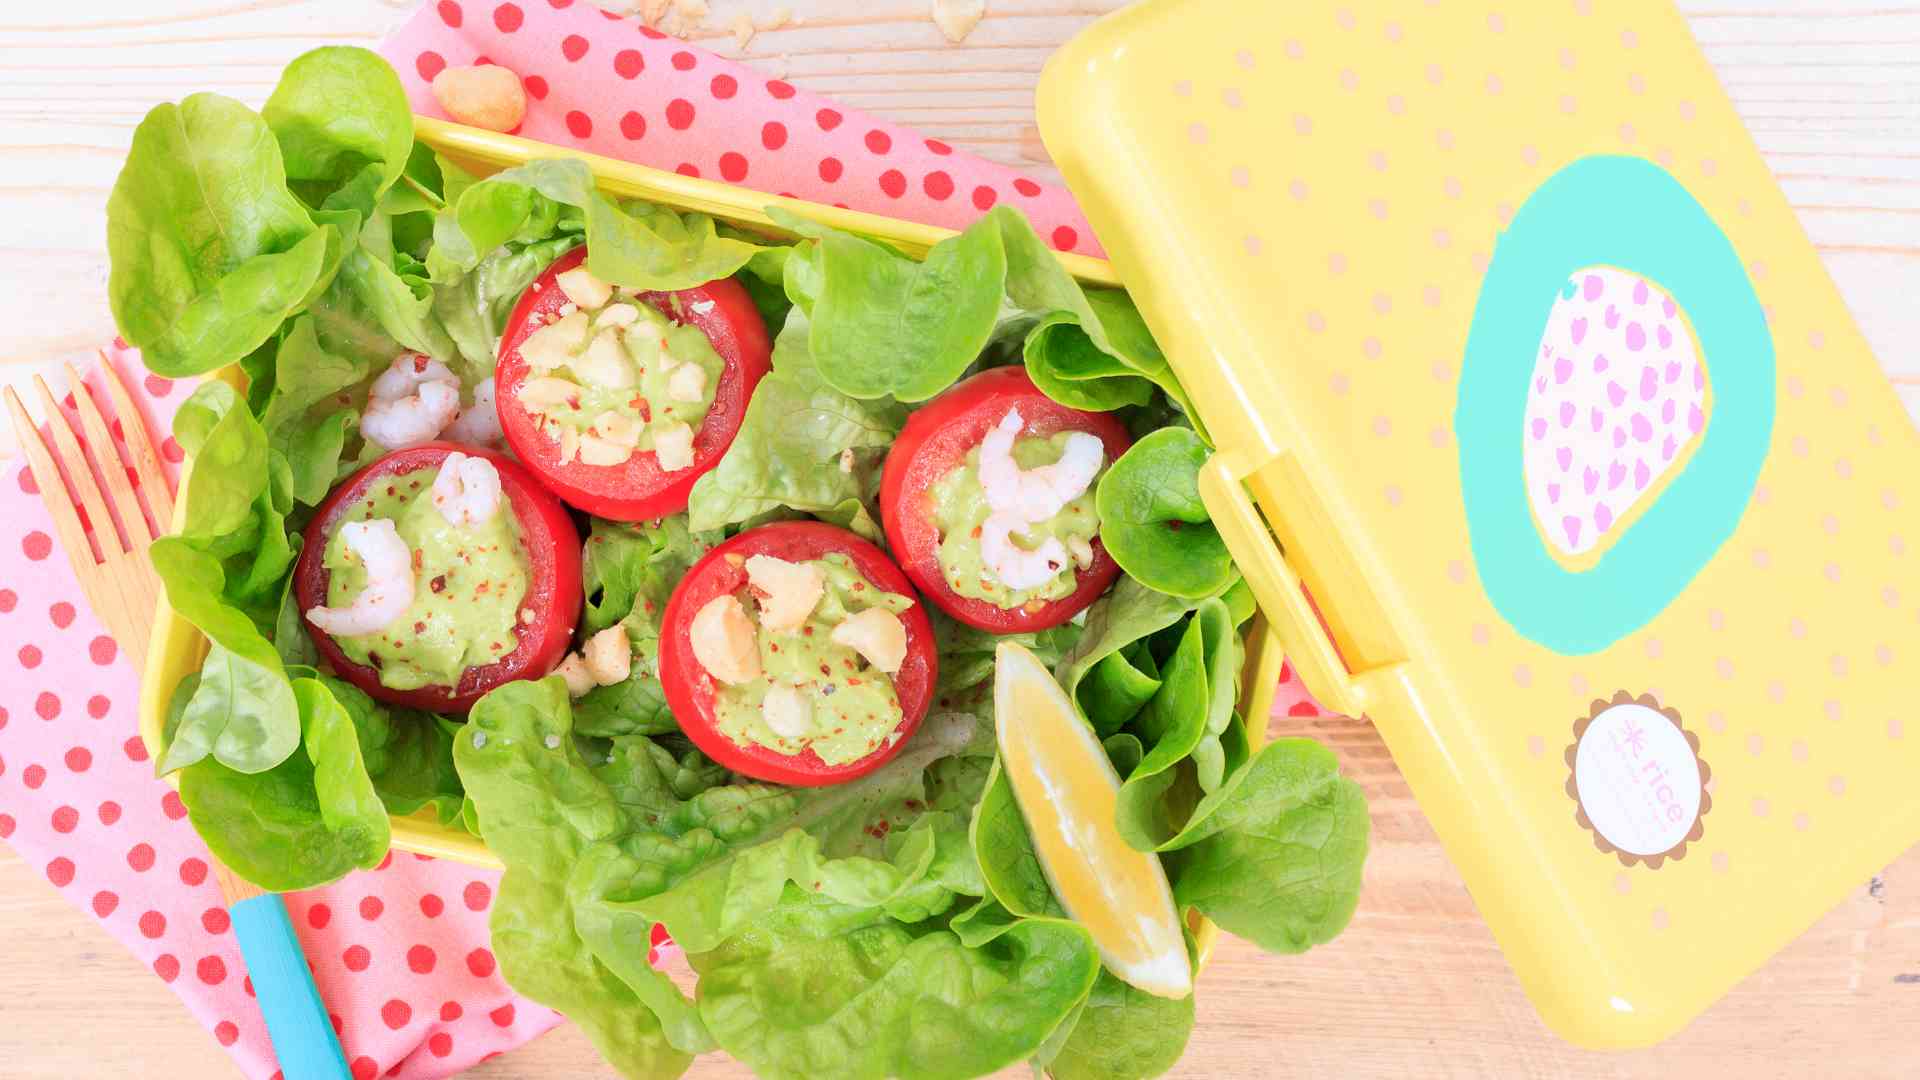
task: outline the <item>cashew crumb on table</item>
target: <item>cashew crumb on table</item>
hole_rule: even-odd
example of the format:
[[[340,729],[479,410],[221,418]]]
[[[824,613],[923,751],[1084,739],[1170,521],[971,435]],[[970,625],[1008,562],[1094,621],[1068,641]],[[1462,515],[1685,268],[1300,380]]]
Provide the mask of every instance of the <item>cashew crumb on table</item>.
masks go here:
[[[986,0],[932,0],[932,19],[949,42],[958,43],[964,40],[974,29],[986,13]]]
[[[737,50],[744,51],[757,32],[752,17],[744,12],[736,15],[732,23],[731,30]]]
[[[526,96],[518,75],[508,68],[490,64],[486,65],[445,68],[432,80],[431,88],[435,98],[449,117],[460,123],[506,133],[519,126],[525,116]]]

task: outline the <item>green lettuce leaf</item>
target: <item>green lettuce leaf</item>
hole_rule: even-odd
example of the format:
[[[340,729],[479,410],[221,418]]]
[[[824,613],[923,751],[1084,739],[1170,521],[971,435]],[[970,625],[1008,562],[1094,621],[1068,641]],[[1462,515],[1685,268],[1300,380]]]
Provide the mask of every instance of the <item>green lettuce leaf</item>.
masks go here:
[[[388,813],[399,817],[431,806],[437,819],[448,824],[458,816],[465,794],[453,762],[453,742],[460,725],[415,710],[387,708],[347,682],[321,675],[320,679],[352,720],[366,772]]]
[[[603,1057],[626,1077],[672,1078],[685,1071],[692,1054],[672,1045],[656,1013],[619,974],[599,961],[577,931],[567,883],[581,855],[595,844],[623,835],[631,826],[627,815],[575,746],[566,689],[558,677],[504,684],[477,702],[454,746],[455,763],[474,804],[483,839],[506,866],[491,918],[492,946],[506,979],[520,992],[562,1012],[582,1027]]]
[[[1177,903],[1193,906],[1227,930],[1271,952],[1296,953],[1331,940],[1346,926],[1357,905],[1370,825],[1363,793],[1356,783],[1340,775],[1334,753],[1311,739],[1281,739],[1267,745],[1227,776],[1221,786],[1200,802],[1180,832],[1162,844]]]
[[[282,671],[231,652],[214,642],[199,674],[198,687],[180,715],[176,728],[156,764],[158,774],[170,773],[209,756],[239,773],[260,773],[284,761],[300,743],[301,731],[298,723],[286,724],[286,717],[299,715],[293,690]]]
[[[120,331],[155,372],[172,376],[199,374],[242,359],[266,341],[325,284],[339,264],[341,239],[333,227],[317,225],[289,188],[280,149],[265,121],[240,103],[212,94],[195,94],[180,103],[158,105],[141,121],[108,203],[109,300]]]
[[[1071,1033],[1051,1056],[1038,1058],[1054,1080],[1152,1080],[1170,1070],[1183,1055],[1195,1022],[1195,997],[1170,999],[1145,993],[1102,970],[1071,1028]]]
[[[469,386],[491,376],[496,365],[498,342],[510,313],[524,291],[553,261],[580,244],[579,222],[554,218],[553,227],[562,231],[525,241],[508,242],[484,255],[475,266],[433,286],[432,315],[455,345],[456,359],[444,358]]]
[[[829,386],[805,355],[810,323],[796,308],[775,341],[772,372],[757,386],[738,435],[717,467],[700,477],[691,491],[688,512],[694,530],[709,530],[747,522],[783,509],[805,512],[854,530],[871,539],[879,539],[880,530],[872,504],[885,451],[904,424],[904,410],[889,401],[859,401]]]
[[[291,891],[326,884],[357,868],[370,869],[386,856],[391,838],[387,813],[366,773],[351,717],[319,679],[301,677],[289,684],[297,706],[304,753],[292,754],[269,770],[252,774],[237,772],[210,758],[196,762],[181,773],[179,793],[191,820],[214,855],[244,878],[272,891]]]
[[[1088,993],[1100,966],[1087,931],[1064,920],[1032,919],[1014,922],[989,940],[971,949],[949,930],[904,926],[871,909],[843,905],[793,889],[787,901],[714,951],[688,955],[700,978],[700,1014],[722,1048],[768,1080],[830,1076],[845,1080],[879,1080],[884,1077],[948,1080],[984,1075],[1031,1055]]]
[[[785,292],[814,322],[809,353],[831,386],[852,397],[922,401],[949,387],[995,343],[1014,338],[1031,378],[1044,393],[1074,407],[1101,410],[1146,404],[1162,390],[1183,410],[1188,403],[1167,362],[1124,292],[1081,289],[1017,210],[998,206],[962,233],[937,243],[922,260],[910,259],[889,247],[770,208],[774,220],[804,239],[785,259]]]
[[[456,274],[474,269],[485,255],[517,238],[523,241],[543,235],[541,219],[564,205],[579,211],[589,250],[587,267],[600,278],[634,289],[668,291],[690,288],[735,274],[761,247],[733,236],[719,236],[712,218],[696,213],[682,215],[666,208],[638,202],[622,207],[598,191],[586,163],[571,159],[540,160],[503,171],[465,188],[439,221],[428,266],[435,281],[451,280]]]
[[[1054,673],[1062,688],[1091,723],[1095,723],[1082,689],[1082,682],[1103,659],[1182,620],[1198,603],[1157,591],[1124,574],[1109,593],[1087,609],[1083,632],[1072,649],[1054,666]],[[1097,730],[1118,728],[1118,724],[1110,721],[1095,725]]]
[[[376,200],[400,178],[413,146],[413,124],[407,97],[395,71],[377,54],[362,48],[336,46],[311,49],[288,65],[260,114],[278,143],[291,185],[314,207],[356,209],[364,217],[372,212]]]
[[[719,538],[717,534],[691,532],[684,514],[648,522],[627,524],[595,519],[584,551],[583,580],[586,602],[584,633],[590,635],[615,624],[624,626],[634,654],[629,677],[621,683],[593,689],[573,705],[576,732],[598,736],[666,733],[678,730],[660,687],[657,658],[660,624],[666,602],[687,571]]]
[[[1065,912],[1051,891],[1023,815],[996,756],[988,782],[973,815],[970,837],[982,874],[992,894],[1005,909],[1018,917],[1065,917]]]
[[[1141,438],[1109,468],[1099,481],[1096,497],[1101,541],[1124,572],[1151,588],[1177,596],[1196,599],[1216,594],[1227,588],[1236,574],[1230,554],[1212,523],[1198,492],[1198,472],[1211,453],[1196,433],[1184,428],[1168,427]]]
[[[1079,699],[1084,716],[1097,732],[1104,735],[1117,731],[1131,721],[1162,686],[1161,675],[1144,641],[1110,654],[1097,661],[1079,685]]]

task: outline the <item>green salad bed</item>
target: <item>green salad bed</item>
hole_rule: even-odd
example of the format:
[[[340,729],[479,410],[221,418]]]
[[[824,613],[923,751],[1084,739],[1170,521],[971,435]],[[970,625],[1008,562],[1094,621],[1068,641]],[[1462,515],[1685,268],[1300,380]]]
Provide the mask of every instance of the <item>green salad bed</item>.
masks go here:
[[[1024,1060],[1063,1080],[1155,1077],[1182,1056],[1195,1004],[1141,993],[1103,969],[1094,941],[1055,899],[994,751],[994,647],[1015,639],[1048,663],[1122,777],[1117,828],[1133,848],[1159,852],[1177,904],[1274,953],[1294,953],[1333,938],[1355,910],[1369,827],[1362,795],[1318,742],[1287,737],[1255,749],[1235,705],[1253,602],[1196,493],[1209,439],[1126,294],[1079,287],[1016,211],[999,207],[916,262],[878,242],[773,211],[793,239],[769,239],[696,214],[604,196],[582,162],[544,159],[478,179],[415,141],[405,94],[386,62],[366,50],[325,47],[294,61],[260,112],[211,93],[156,107],[141,124],[109,205],[112,307],[124,336],[162,376],[198,376],[238,364],[245,390],[209,378],[179,411],[173,432],[192,459],[179,531],[151,549],[172,607],[212,643],[204,668],[175,691],[155,762],[177,780],[192,823],[223,863],[270,890],[306,889],[380,863],[390,844],[389,816],[425,813],[476,833],[507,866],[492,918],[493,948],[511,985],[576,1021],[623,1076],[677,1077],[697,1054],[720,1049],[768,1077],[975,1077]],[[388,450],[360,433],[371,384],[402,353],[433,358],[471,391],[494,374],[509,313],[548,265],[583,244],[592,276],[633,292],[676,292],[730,279],[743,286],[773,339],[770,363],[725,454],[692,485],[684,510],[637,522],[572,513],[584,541],[578,595],[550,598],[585,639],[617,626],[631,645],[628,676],[575,696],[559,674],[493,685],[465,714],[399,706],[367,692],[322,660],[293,585],[305,530],[331,491]],[[930,611],[938,664],[931,708],[884,763],[846,781],[788,788],[733,771],[696,747],[667,703],[659,668],[662,614],[687,572],[715,545],[768,523],[814,518],[886,545],[881,473],[910,416],[969,375],[1014,364],[1054,403],[1119,417],[1133,441],[1089,490],[1118,579],[1071,618],[1041,629],[1000,634]],[[653,925],[665,924],[698,977],[693,998],[646,962]]]

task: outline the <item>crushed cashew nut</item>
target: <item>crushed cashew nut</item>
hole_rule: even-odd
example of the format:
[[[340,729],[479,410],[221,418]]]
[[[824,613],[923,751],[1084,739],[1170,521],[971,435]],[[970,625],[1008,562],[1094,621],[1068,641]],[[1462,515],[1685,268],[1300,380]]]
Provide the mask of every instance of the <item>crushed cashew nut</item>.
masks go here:
[[[600,631],[587,640],[582,652],[587,670],[600,686],[609,686],[624,682],[631,673],[632,648],[624,626],[614,625]]]
[[[570,653],[554,671],[564,679],[570,697],[577,698],[585,695],[598,685],[581,655],[577,653]]]
[[[969,35],[985,15],[986,9],[985,0],[932,0],[932,18],[943,35],[951,43],[959,43]]]
[[[508,68],[489,64],[485,65],[444,68],[432,81],[431,88],[435,98],[449,117],[461,123],[499,132],[511,131],[520,125],[525,116],[527,104],[526,95],[518,75]]]
[[[763,555],[753,555],[746,560],[745,567],[750,584],[765,596],[760,602],[760,624],[777,633],[792,633],[798,631],[824,594],[825,576],[818,567]]]
[[[672,472],[690,468],[694,463],[692,430],[686,423],[672,423],[656,429],[653,438],[655,451],[660,469],[666,472]]]
[[[768,688],[762,702],[762,717],[768,728],[781,738],[798,739],[814,734],[815,728],[813,721],[811,703],[805,694],[797,688],[784,683],[776,683]]]
[[[612,286],[593,274],[584,266],[579,266],[556,275],[555,281],[569,300],[582,310],[592,311],[601,308],[612,298]]]
[[[730,594],[711,599],[695,615],[689,627],[689,638],[696,661],[719,682],[735,685],[757,678],[761,672],[755,628],[737,597]]]
[[[874,607],[865,609],[846,618],[831,632],[830,639],[833,643],[854,649],[876,668],[890,675],[897,674],[905,659],[907,645],[905,627],[897,615],[883,608]]]

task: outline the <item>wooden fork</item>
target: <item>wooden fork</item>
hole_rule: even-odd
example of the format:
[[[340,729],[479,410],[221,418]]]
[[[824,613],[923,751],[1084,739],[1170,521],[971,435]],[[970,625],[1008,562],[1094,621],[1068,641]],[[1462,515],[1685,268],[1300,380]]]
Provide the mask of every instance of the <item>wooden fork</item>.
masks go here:
[[[54,445],[50,451],[12,386],[3,392],[17,437],[87,602],[140,672],[145,670],[157,600],[164,592],[147,552],[157,533],[164,536],[173,518],[173,495],[148,428],[112,363],[102,353],[99,370],[122,430],[127,459],[116,453],[114,439],[79,370],[67,364],[72,400],[85,435],[84,445],[41,376],[33,379]],[[226,901],[269,1033],[288,1080],[348,1080],[350,1073],[282,900],[235,875],[215,859],[212,867]]]

